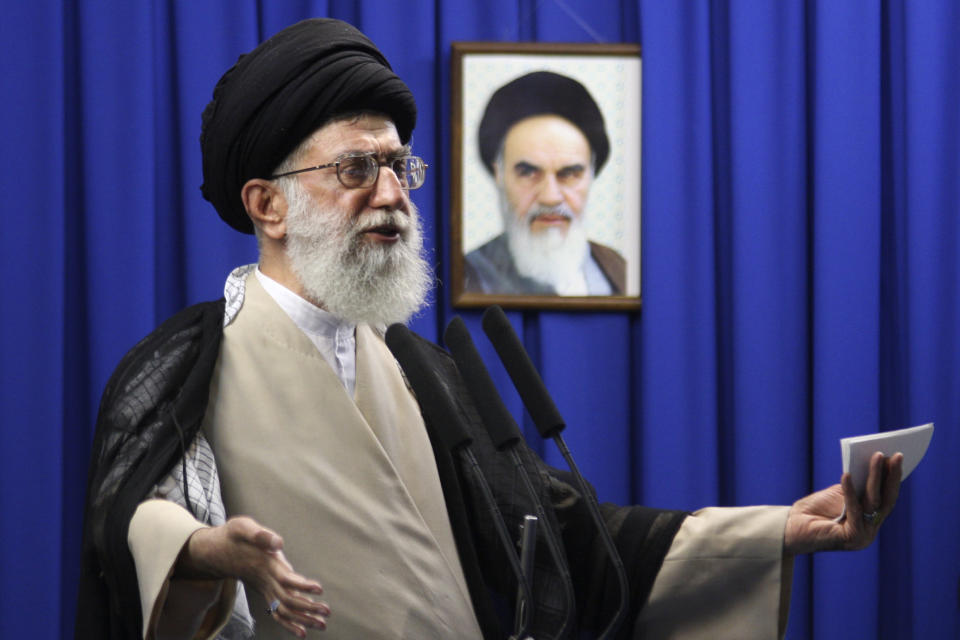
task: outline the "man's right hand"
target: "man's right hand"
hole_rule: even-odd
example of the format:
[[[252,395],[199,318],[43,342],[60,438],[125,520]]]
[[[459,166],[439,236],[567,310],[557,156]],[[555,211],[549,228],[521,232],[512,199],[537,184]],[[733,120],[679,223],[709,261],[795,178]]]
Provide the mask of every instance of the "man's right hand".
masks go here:
[[[327,604],[310,598],[311,594],[318,595],[322,593],[321,584],[297,574],[282,553],[283,541],[279,535],[245,515],[229,519],[224,525],[200,529],[192,534],[177,560],[174,576],[188,578],[238,578],[261,593],[266,602],[280,601],[272,616],[277,622],[297,637],[305,637],[307,628],[325,629],[330,610]]]

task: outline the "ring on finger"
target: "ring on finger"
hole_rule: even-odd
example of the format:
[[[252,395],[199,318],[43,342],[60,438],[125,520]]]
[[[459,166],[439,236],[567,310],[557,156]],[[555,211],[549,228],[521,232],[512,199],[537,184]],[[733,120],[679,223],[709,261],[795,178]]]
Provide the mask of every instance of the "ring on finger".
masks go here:
[[[879,519],[879,514],[877,510],[875,510],[869,513],[863,513],[863,518],[867,523],[872,525],[877,523]]]
[[[279,599],[274,599],[269,605],[267,609],[267,613],[271,616],[275,615],[280,605]]]

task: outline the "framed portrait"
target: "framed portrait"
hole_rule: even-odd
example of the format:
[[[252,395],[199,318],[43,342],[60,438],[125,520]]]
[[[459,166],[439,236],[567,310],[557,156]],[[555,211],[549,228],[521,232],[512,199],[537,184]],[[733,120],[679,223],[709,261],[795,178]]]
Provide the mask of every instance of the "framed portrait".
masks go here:
[[[588,44],[456,42],[452,45],[451,287],[453,307],[483,307],[496,304],[506,308],[589,310],[639,310],[641,303],[640,278],[641,226],[641,51],[637,44]]]

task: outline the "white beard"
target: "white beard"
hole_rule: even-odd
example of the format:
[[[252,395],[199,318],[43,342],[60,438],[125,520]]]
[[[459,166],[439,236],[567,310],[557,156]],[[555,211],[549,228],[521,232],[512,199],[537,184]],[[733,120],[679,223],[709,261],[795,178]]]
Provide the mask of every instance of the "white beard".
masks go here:
[[[589,252],[589,244],[581,216],[576,216],[565,203],[553,208],[533,205],[522,220],[515,215],[504,192],[500,191],[500,203],[506,229],[509,248],[515,265],[519,274],[550,285],[561,295],[587,295],[587,290],[583,267]],[[537,216],[546,213],[552,213],[566,216],[571,221],[566,232],[558,228],[551,228],[539,233],[531,232],[531,222]]]
[[[397,322],[404,323],[425,305],[433,279],[430,267],[422,255],[422,234],[418,212],[412,202],[409,216],[400,211],[366,213],[355,219],[346,211],[322,211],[295,179],[283,187],[289,203],[287,218],[286,253],[294,274],[303,288],[307,299],[346,321],[384,327]],[[363,231],[387,224],[393,225],[400,233],[400,240],[393,244],[372,243],[364,240]]]

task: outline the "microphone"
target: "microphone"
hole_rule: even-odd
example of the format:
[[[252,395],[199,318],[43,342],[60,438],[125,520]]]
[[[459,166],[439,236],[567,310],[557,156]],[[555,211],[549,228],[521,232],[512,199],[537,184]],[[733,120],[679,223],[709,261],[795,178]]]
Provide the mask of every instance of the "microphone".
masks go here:
[[[569,450],[560,433],[566,425],[530,358],[502,309],[495,304],[485,311],[482,318],[482,326],[511,378],[542,437],[553,439],[574,476],[617,576],[620,588],[620,602],[615,615],[599,638],[612,637],[622,624],[627,612],[629,593],[629,587],[624,566],[610,534],[600,514],[596,499],[576,465]]]
[[[565,422],[547,390],[537,370],[534,366],[515,331],[501,308],[495,305],[485,311],[482,318],[482,327],[493,345],[520,395],[527,410],[543,438],[552,438],[565,428]]]
[[[533,501],[539,523],[543,531],[549,552],[560,573],[566,605],[562,627],[555,637],[562,638],[575,614],[575,600],[569,569],[558,538],[545,513],[543,505],[535,489],[519,454],[517,446],[523,439],[515,421],[504,405],[462,318],[455,316],[447,326],[443,338],[472,397],[476,408],[496,448],[509,453],[527,492]]]
[[[525,632],[529,626],[533,600],[529,584],[524,574],[515,548],[511,540],[504,520],[488,484],[470,447],[472,440],[459,406],[447,380],[438,375],[425,358],[411,331],[403,324],[393,324],[387,330],[385,337],[386,344],[403,369],[425,416],[433,424],[443,445],[463,458],[476,479],[489,510],[494,526],[517,580],[524,602],[529,604],[516,613],[516,638],[525,638]]]
[[[520,560],[521,572],[532,588],[536,543],[536,536],[538,521],[538,517],[526,514],[520,528]],[[527,609],[533,610],[532,603],[528,606],[521,592],[518,588],[515,607],[515,627],[519,629],[522,625],[522,621],[528,614]],[[525,640],[533,640],[531,636]]]

